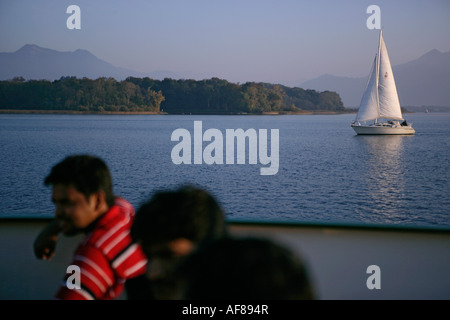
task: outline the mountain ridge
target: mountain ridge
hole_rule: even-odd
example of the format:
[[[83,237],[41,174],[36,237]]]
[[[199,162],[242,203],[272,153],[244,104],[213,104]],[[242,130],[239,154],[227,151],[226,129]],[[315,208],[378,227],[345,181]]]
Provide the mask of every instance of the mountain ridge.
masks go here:
[[[27,44],[14,52],[6,52],[0,53],[0,80],[9,80],[18,77],[22,77],[28,80],[41,80],[43,79],[52,81],[67,76],[73,76],[83,78],[113,77],[118,80],[122,80],[129,76],[145,76],[145,74],[140,72],[115,66],[97,57],[89,51],[84,49],[78,49],[74,51],[59,51],[52,49],[41,47],[35,44]]]
[[[174,78],[185,79],[189,78],[186,73],[181,73],[168,70],[156,70],[149,72],[142,72],[125,68],[118,67],[97,57],[88,50],[82,49],[77,49],[73,51],[60,51],[39,46],[35,44],[26,44],[14,52],[0,52],[0,80],[10,80],[16,77],[22,77],[27,80],[57,80],[62,77],[73,76],[80,78],[84,77],[94,79],[101,77],[112,77],[119,81],[124,80],[128,77],[149,77],[155,79],[162,80],[165,78]]]
[[[436,49],[432,49],[416,59],[411,61],[393,66],[393,71],[401,106],[421,106],[425,105],[442,106],[450,106],[450,52],[442,52]],[[347,108],[354,108],[358,107],[367,82],[368,77],[347,77],[328,74],[324,74],[316,78],[301,83],[300,86],[306,89],[312,89],[321,91],[326,90],[334,91],[338,93]]]

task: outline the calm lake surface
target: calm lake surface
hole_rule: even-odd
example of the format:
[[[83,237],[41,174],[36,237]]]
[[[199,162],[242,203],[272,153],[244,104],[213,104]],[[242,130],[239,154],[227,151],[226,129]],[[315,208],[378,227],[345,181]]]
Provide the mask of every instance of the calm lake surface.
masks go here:
[[[104,158],[111,170],[114,182],[115,193],[127,198],[136,208],[157,190],[177,187],[182,184],[191,183],[207,189],[218,199],[230,220],[399,225],[450,227],[450,113],[417,113],[404,115],[412,123],[417,133],[413,136],[357,136],[349,125],[356,115],[248,116],[139,115],[62,115],[0,114],[0,217],[53,217],[53,206],[50,200],[51,188],[43,186],[43,181],[53,165],[71,154],[88,153]],[[171,141],[172,131],[184,127],[193,135],[194,121],[202,121],[203,131],[209,128],[218,129],[225,135],[225,129],[279,129],[279,169],[276,175],[260,175],[261,164],[207,164],[175,165],[171,158],[172,148],[178,143]],[[203,142],[204,149],[210,142]]]

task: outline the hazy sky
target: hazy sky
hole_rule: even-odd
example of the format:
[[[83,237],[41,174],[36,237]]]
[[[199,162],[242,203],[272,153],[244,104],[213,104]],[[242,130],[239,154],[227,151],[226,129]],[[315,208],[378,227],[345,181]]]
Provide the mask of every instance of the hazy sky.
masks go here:
[[[444,52],[450,51],[450,0],[397,0],[381,1],[349,0],[344,1],[328,0],[177,0],[69,0],[44,1],[40,0],[0,0],[0,52],[14,52],[27,43],[61,51],[88,50],[98,57],[117,66],[144,72],[167,70],[188,75],[193,78],[209,78],[214,76],[234,82],[263,81],[290,85],[314,78],[326,73],[342,76],[367,76],[377,47],[378,30],[369,30],[365,24],[371,14],[365,13],[369,5],[379,5],[381,12],[381,23],[393,66],[410,61],[435,48]],[[70,15],[66,13],[67,6],[77,4],[81,10],[81,30],[69,30],[65,24]]]

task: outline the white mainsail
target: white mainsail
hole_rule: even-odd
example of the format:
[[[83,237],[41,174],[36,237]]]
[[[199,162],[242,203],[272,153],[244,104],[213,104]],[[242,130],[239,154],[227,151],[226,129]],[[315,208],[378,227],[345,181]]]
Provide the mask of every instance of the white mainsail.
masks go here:
[[[395,82],[386,46],[382,35],[382,31],[380,29],[380,34],[379,51],[375,58],[372,70],[370,74],[366,89],[363,95],[355,121],[368,121],[375,120],[380,118],[398,120],[403,120]]]
[[[399,120],[403,120],[402,114],[394,78],[386,46],[384,40],[382,36],[382,32],[380,31],[379,74],[378,91],[379,89],[379,98],[380,118]]]

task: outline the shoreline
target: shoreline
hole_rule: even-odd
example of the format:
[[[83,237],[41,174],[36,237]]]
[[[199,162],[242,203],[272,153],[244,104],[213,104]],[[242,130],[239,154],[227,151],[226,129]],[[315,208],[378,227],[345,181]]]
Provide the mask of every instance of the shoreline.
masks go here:
[[[165,112],[156,112],[144,111],[140,112],[136,111],[123,111],[125,112],[117,111],[105,111],[101,112],[89,111],[64,110],[22,110],[4,109],[0,109],[0,114],[74,114],[79,115],[84,114],[107,115],[109,114],[114,115],[148,115],[169,114]]]
[[[351,114],[357,112],[349,111],[299,111],[301,112],[293,111],[267,112],[259,113],[191,113],[170,113],[165,112],[133,111],[127,111],[123,112],[119,111],[105,111],[101,112],[89,111],[63,110],[22,110],[4,109],[0,109],[0,114],[60,114],[89,115],[330,115]]]

